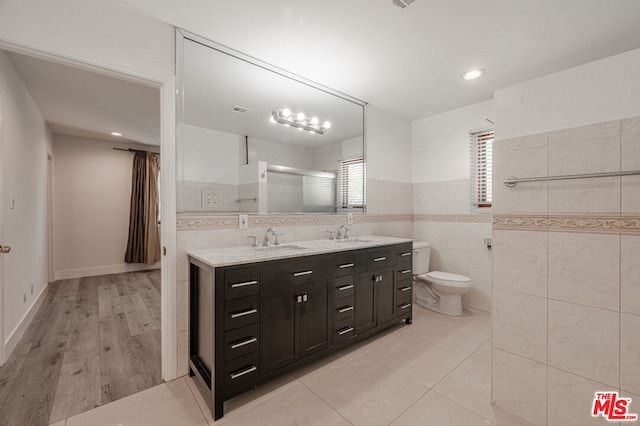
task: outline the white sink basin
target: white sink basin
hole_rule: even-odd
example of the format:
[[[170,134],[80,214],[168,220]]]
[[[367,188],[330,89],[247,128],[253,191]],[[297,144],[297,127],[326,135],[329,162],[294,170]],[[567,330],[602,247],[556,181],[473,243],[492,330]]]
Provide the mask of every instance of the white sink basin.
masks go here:
[[[371,240],[356,238],[348,238],[346,239],[334,240],[334,242],[341,243],[366,243],[371,242]]]

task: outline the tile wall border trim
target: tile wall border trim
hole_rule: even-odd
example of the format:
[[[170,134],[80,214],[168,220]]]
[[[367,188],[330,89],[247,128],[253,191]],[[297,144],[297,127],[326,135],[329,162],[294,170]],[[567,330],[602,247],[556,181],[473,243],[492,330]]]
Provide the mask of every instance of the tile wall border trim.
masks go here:
[[[346,223],[346,215],[249,215],[249,227],[272,226],[318,225],[330,225]],[[177,217],[176,225],[178,231],[183,230],[231,229],[237,229],[239,224],[237,215],[219,216],[193,216],[186,215]],[[414,215],[354,215],[354,223],[358,224],[373,223],[414,221]]]
[[[634,214],[615,215],[601,214],[550,214],[546,215],[540,214],[494,214],[493,219],[493,229],[506,230],[517,230],[563,232],[599,233],[610,234],[640,235],[640,214]]]
[[[427,222],[458,222],[481,223],[492,223],[491,214],[477,214],[473,215],[413,215],[414,221]]]

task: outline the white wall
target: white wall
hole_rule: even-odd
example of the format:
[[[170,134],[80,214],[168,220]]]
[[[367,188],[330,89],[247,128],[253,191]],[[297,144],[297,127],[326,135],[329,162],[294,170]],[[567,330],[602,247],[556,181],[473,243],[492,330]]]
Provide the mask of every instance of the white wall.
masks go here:
[[[3,119],[2,128],[3,135],[1,151],[2,171],[2,213],[4,234],[2,244],[12,246],[12,252],[3,256],[3,265],[4,305],[1,310],[4,317],[4,345],[11,340],[14,346],[19,335],[14,336],[23,319],[34,304],[38,295],[46,288],[48,273],[47,183],[47,156],[52,153],[52,137],[39,111],[13,67],[6,54],[0,51],[0,99]],[[15,199],[15,208],[11,208],[11,196]],[[26,291],[27,301],[23,303],[23,295]],[[31,291],[32,284],[34,288],[33,295]]]
[[[516,85],[495,91],[496,120],[496,139],[502,139],[579,126],[633,116],[640,115],[640,85],[638,85],[638,69],[640,69],[640,48],[631,51],[552,74]]]
[[[366,133],[367,178],[398,182],[411,183],[411,147],[412,143],[411,124],[410,120],[386,112],[374,106],[367,106]]]
[[[451,111],[414,121],[413,130],[412,181],[416,183],[421,182],[433,182],[460,179],[468,179],[470,174],[469,167],[469,131],[494,127],[487,119],[494,121],[493,100],[488,100]]]
[[[129,144],[115,143],[61,135],[54,135],[54,156],[55,160],[54,183],[54,196],[55,204],[54,213],[55,271],[56,279],[62,279],[154,268],[159,266],[128,264],[124,262],[128,234],[133,154],[129,152],[117,151],[112,147],[145,149],[147,148]]]

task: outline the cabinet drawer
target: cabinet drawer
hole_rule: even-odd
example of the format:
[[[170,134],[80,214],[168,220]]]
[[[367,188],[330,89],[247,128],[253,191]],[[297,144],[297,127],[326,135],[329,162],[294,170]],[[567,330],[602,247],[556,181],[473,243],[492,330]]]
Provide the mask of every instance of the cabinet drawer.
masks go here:
[[[334,344],[343,341],[348,340],[353,338],[355,331],[354,322],[353,324],[353,319],[348,319],[334,324],[334,333],[333,340]]]
[[[356,267],[358,273],[359,272],[391,266],[395,264],[396,252],[387,247],[381,249],[369,250],[359,253],[357,265]]]
[[[333,315],[334,322],[339,322],[348,319],[353,318],[354,314],[354,308],[353,297],[348,297],[336,301]]]
[[[410,281],[412,277],[412,270],[413,269],[409,268],[404,269],[396,267],[396,281],[404,281],[408,280]]]
[[[225,378],[224,383],[225,391],[229,391],[256,381],[260,375],[260,359],[259,352],[255,352],[245,356],[229,361],[225,363]]]
[[[410,302],[399,303],[396,310],[397,316],[401,316],[404,314],[411,313],[412,303]]]
[[[250,267],[234,269],[225,269],[224,273],[225,295],[225,300],[229,300],[259,294],[260,290],[260,266],[253,266],[255,267]]]
[[[334,300],[354,295],[354,278],[352,274],[348,276],[342,277],[334,279],[334,288],[333,290]]]
[[[411,287],[407,287],[410,289],[406,291],[403,291],[400,289],[397,290],[396,298],[396,302],[398,306],[403,305],[407,303],[411,303],[412,301],[412,294]]]
[[[263,268],[263,277],[265,285],[270,290],[283,287],[292,286],[303,285],[315,282],[332,277],[332,258],[329,256],[313,256],[293,259],[284,261],[268,262]]]
[[[334,256],[334,260],[333,277],[341,277],[347,275],[353,274],[357,262],[356,253],[341,253]]]
[[[230,360],[256,351],[259,349],[260,341],[259,335],[260,329],[259,322],[251,325],[226,332],[224,339],[224,360]]]
[[[225,331],[242,327],[258,322],[260,315],[259,296],[253,296],[245,298],[233,300],[225,303],[224,314],[224,327]]]
[[[405,244],[398,248],[396,252],[396,265],[398,270],[412,269],[412,244]]]

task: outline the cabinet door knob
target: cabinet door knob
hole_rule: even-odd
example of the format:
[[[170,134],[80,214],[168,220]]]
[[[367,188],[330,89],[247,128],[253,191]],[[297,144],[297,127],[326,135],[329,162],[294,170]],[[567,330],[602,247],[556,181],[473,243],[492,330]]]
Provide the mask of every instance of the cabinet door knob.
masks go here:
[[[308,295],[306,294],[305,293],[302,297],[302,301],[305,302],[309,301],[308,300]]]
[[[301,295],[297,295],[296,298],[296,302],[299,303],[297,304],[302,303],[302,297]]]

